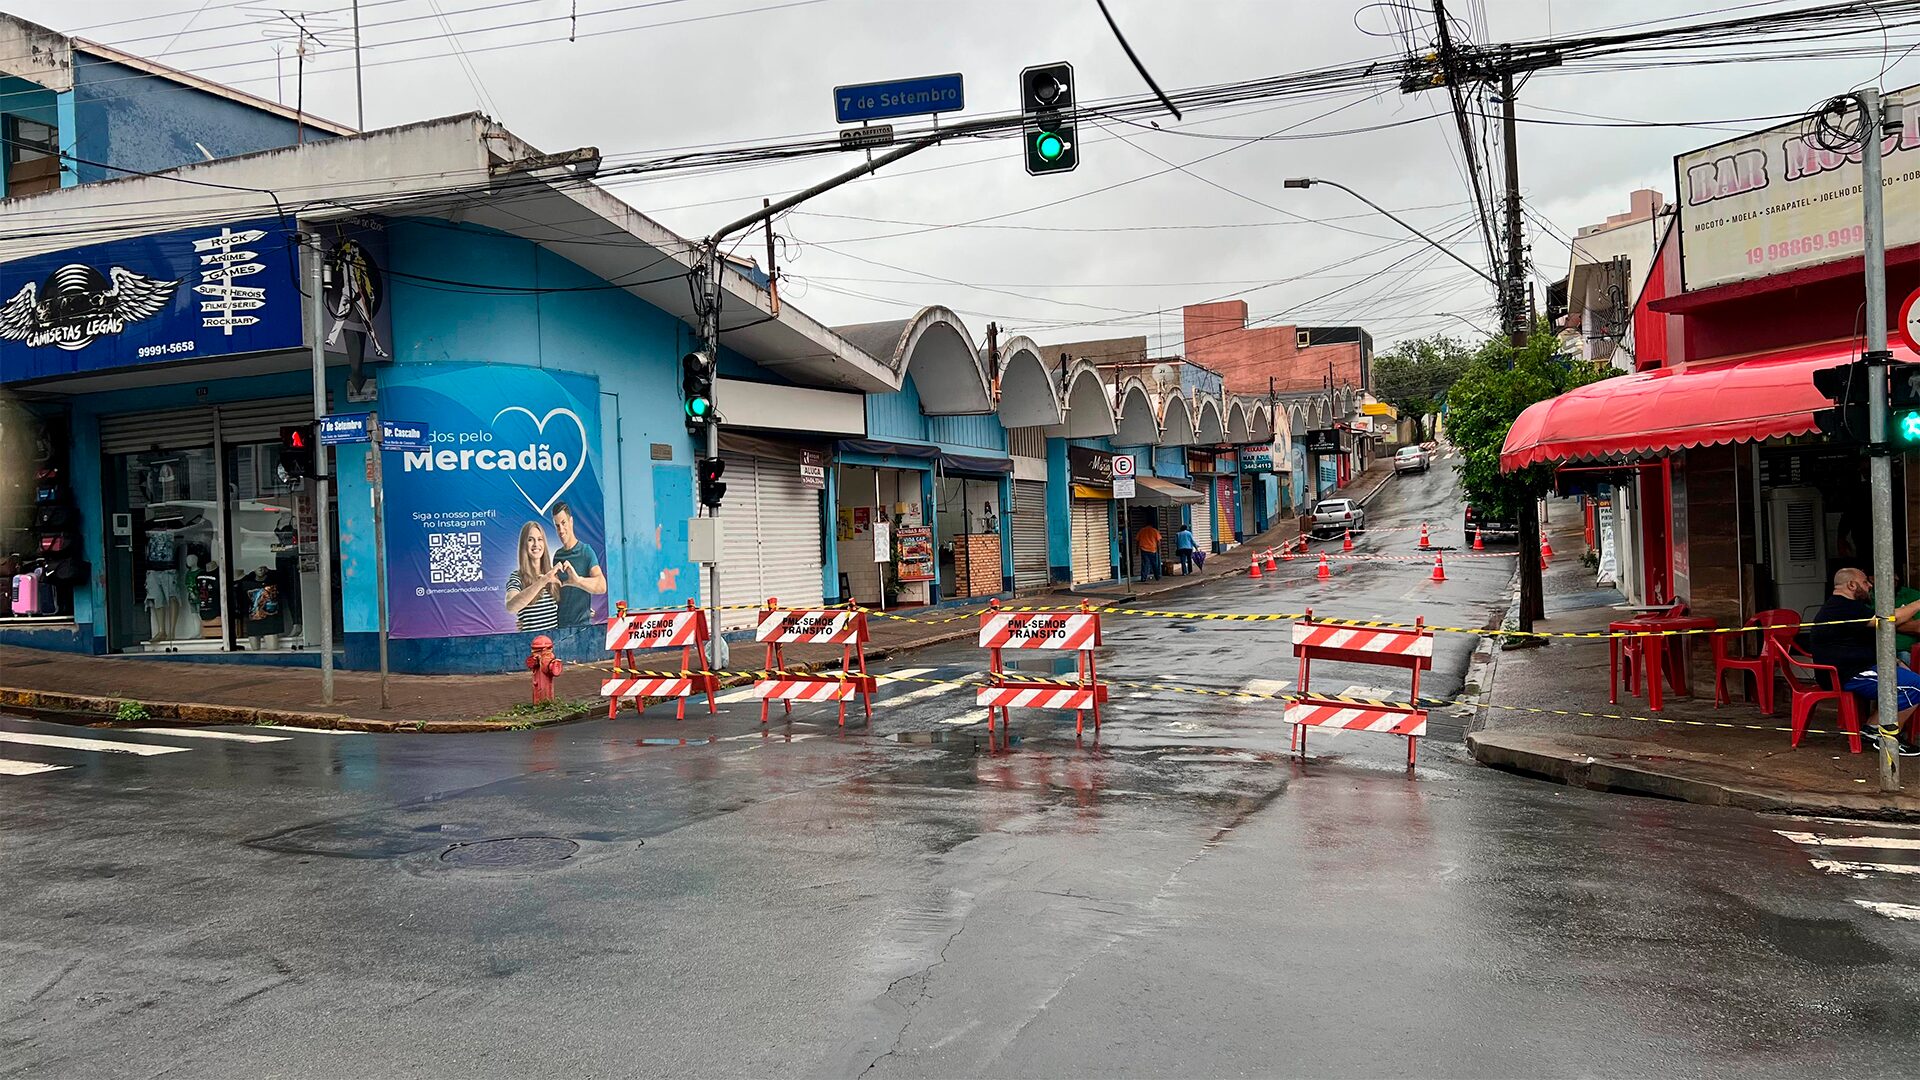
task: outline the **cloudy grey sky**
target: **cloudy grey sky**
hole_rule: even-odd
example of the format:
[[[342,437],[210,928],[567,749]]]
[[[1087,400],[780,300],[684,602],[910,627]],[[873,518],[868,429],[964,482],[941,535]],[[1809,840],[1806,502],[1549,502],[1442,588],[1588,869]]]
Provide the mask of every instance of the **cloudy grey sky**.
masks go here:
[[[1389,91],[1245,105],[1157,123],[1083,132],[1081,165],[1073,174],[1028,177],[1016,139],[941,146],[817,200],[779,222],[788,299],[831,324],[890,318],[931,302],[955,308],[978,335],[990,319],[1044,342],[1135,333],[1177,351],[1181,304],[1238,296],[1270,323],[1366,324],[1381,341],[1466,326],[1443,311],[1491,328],[1489,290],[1467,271],[1336,190],[1283,190],[1282,178],[1305,173],[1343,181],[1430,231],[1447,236],[1467,222],[1467,190],[1444,94]],[[593,144],[617,162],[680,147],[832,131],[834,85],[954,71],[965,74],[969,114],[1011,112],[1020,68],[1062,58],[1075,64],[1082,100],[1146,92],[1090,0],[360,0],[367,126],[378,127],[480,108],[546,150]],[[1519,142],[1533,256],[1542,277],[1564,276],[1570,254],[1561,238],[1626,207],[1629,190],[1648,185],[1673,196],[1672,155],[1765,123],[1714,128],[1557,126],[1593,120],[1722,121],[1796,112],[1891,68],[1885,86],[1920,81],[1920,52],[1896,32],[1884,57],[1544,73],[1523,89]],[[1354,0],[1108,0],[1117,19],[1163,87],[1183,88],[1396,54],[1403,19],[1430,40],[1430,2],[1405,7]],[[295,87],[291,52],[278,58],[259,4],[219,0],[13,0],[11,13],[292,103]],[[694,236],[851,163],[842,155],[694,176],[616,182],[612,190],[667,225]],[[1473,40],[1485,43],[1568,34],[1648,20],[1807,6],[1719,0],[1458,0],[1449,7]],[[351,51],[342,46],[311,59],[304,92],[312,112],[353,123]],[[349,26],[349,0],[303,0],[321,25]],[[1266,135],[1282,129],[1328,136],[1261,142],[1200,137]],[[1473,228],[1456,241],[1469,262],[1485,262]],[[1438,113],[1443,117],[1361,134],[1336,133]],[[741,252],[763,258],[758,235]]]

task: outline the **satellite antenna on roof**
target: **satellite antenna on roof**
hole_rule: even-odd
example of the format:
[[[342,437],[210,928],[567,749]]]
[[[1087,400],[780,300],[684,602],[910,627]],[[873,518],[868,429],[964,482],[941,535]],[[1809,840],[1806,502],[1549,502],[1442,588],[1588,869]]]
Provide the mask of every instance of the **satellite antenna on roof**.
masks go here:
[[[1152,369],[1151,373],[1157,387],[1163,394],[1172,391],[1178,384],[1178,376],[1172,364],[1162,362],[1155,365]]]
[[[304,72],[308,54],[347,43],[347,30],[332,24],[336,16],[331,13],[262,6],[240,8],[241,13],[263,25],[262,35],[276,42],[276,97],[279,97],[278,57],[283,47],[291,43],[296,54],[296,144],[304,143]]]

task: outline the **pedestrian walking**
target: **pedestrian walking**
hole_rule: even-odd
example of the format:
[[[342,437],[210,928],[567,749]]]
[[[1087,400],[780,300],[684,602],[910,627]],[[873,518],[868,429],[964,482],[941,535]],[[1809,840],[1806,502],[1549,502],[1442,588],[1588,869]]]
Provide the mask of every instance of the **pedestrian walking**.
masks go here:
[[[1189,528],[1182,527],[1175,537],[1176,553],[1180,561],[1183,575],[1190,575],[1194,572],[1195,566],[1196,542],[1193,534]]]
[[[1158,581],[1162,576],[1159,553],[1162,535],[1155,525],[1149,522],[1143,525],[1134,535],[1140,555],[1141,579],[1144,580],[1150,577]]]

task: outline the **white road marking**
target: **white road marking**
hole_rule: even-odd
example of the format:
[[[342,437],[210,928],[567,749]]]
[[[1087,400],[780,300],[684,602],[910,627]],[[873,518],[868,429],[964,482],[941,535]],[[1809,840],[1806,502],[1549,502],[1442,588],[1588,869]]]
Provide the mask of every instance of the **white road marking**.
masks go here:
[[[71,766],[55,765],[22,761],[0,758],[0,775],[15,776],[33,775],[40,773],[65,769]]]
[[[1837,847],[1851,847],[1896,850],[1920,850],[1920,838],[1863,836],[1839,837],[1811,833],[1775,830],[1780,835],[1800,844],[1812,846]]]
[[[300,733],[333,736],[355,736],[367,734],[366,732],[355,730],[311,728],[294,725],[274,725],[274,729]]]
[[[1863,877],[1878,873],[1902,875],[1920,875],[1920,865],[1857,862],[1815,859],[1810,861],[1815,868],[1830,874]]]
[[[942,722],[950,725],[963,726],[983,722],[987,719],[987,711],[983,709],[976,709],[956,717],[944,718]]]
[[[1854,899],[1853,903],[1869,911],[1889,918],[1906,921],[1920,922],[1920,906],[1904,904]]]
[[[876,676],[877,681],[882,684],[913,679],[929,674],[937,669],[931,668],[910,668]]]
[[[8,731],[0,731],[0,742],[11,742],[31,745],[78,750],[123,753],[139,756],[153,756],[188,751],[189,747],[162,746],[104,740]]]
[[[1859,819],[1801,815],[1786,815],[1792,820],[1841,825],[1852,827],[1869,827],[1881,829],[1920,831],[1920,824],[1883,821],[1867,821]]]
[[[749,685],[731,690],[717,695],[714,700],[716,704],[727,704],[742,700],[753,698],[756,693],[755,686]]]
[[[1291,681],[1259,678],[1246,680],[1242,688],[1243,692],[1269,697],[1277,697],[1290,686]]]
[[[137,733],[187,738],[252,743],[269,743],[283,741],[292,741],[286,736],[270,736],[199,729],[177,728],[141,728],[128,730]]]
[[[937,669],[929,668],[909,668],[876,676],[876,682],[880,685],[903,681],[925,675]],[[749,685],[744,687],[734,689],[719,695],[715,699],[716,704],[727,704],[756,697],[754,686]]]
[[[893,706],[941,694],[948,694],[967,689],[956,683],[968,681],[964,679],[951,683],[945,683],[927,686],[907,693],[876,702],[876,706]]]

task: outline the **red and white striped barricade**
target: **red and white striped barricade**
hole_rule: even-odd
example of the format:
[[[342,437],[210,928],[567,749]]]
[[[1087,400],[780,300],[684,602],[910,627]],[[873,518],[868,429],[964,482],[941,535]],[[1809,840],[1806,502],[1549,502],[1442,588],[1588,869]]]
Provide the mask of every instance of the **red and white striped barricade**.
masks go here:
[[[755,695],[762,700],[761,720],[768,723],[770,702],[779,700],[789,715],[793,701],[811,702],[831,700],[839,702],[839,726],[845,726],[847,698],[860,694],[870,722],[876,680],[867,674],[864,648],[869,639],[866,613],[852,609],[780,609],[775,598],[769,598],[759,617],[755,640],[766,644],[766,672],[754,684]],[[844,648],[839,674],[796,674],[785,671],[784,646],[790,644],[838,644]]]
[[[1107,699],[1107,688],[1097,681],[1094,649],[1102,643],[1099,615],[1084,600],[1077,612],[1020,612],[1000,610],[997,599],[981,615],[979,646],[991,650],[987,685],[977,690],[976,703],[987,708],[990,735],[995,729],[996,712],[1002,721],[1010,723],[1012,708],[1070,709],[1076,712],[1076,734],[1083,732],[1086,717],[1091,714],[1097,733],[1101,723],[1100,704]],[[1075,651],[1077,655],[1075,681],[1022,680],[1008,676],[1003,661],[1003,650],[1030,650]]]
[[[643,709],[647,698],[677,698],[676,719],[685,719],[685,697],[705,693],[711,714],[717,711],[714,695],[718,689],[718,675],[707,670],[708,634],[705,614],[690,599],[686,610],[628,611],[622,601],[607,622],[606,648],[614,656],[615,677],[602,681],[601,695],[609,699],[609,718],[616,716],[622,698],[636,699],[636,710]],[[640,673],[636,657],[638,651],[674,648],[681,648],[681,670],[677,673]]]
[[[1420,672],[1432,669],[1433,633],[1417,618],[1412,628],[1378,628],[1314,621],[1310,608],[1293,627],[1293,651],[1300,662],[1299,695],[1288,704],[1284,719],[1293,726],[1292,747],[1304,758],[1309,727],[1379,732],[1404,736],[1408,739],[1408,770],[1413,769],[1418,738],[1426,733],[1427,712],[1419,705]],[[1358,664],[1407,668],[1412,675],[1408,706],[1314,697],[1310,684],[1311,662],[1316,659]]]

